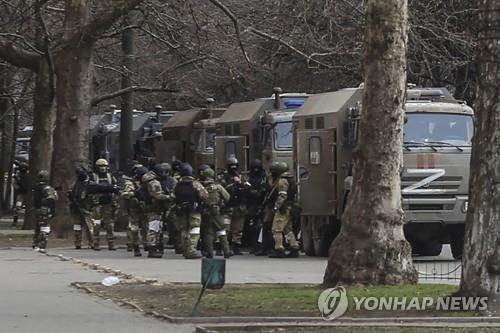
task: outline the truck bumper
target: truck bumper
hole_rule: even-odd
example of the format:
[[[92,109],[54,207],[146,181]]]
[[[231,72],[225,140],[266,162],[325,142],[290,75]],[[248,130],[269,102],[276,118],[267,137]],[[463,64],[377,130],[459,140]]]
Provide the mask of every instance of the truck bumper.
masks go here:
[[[416,198],[408,197],[402,199],[403,211],[404,209],[406,223],[430,223],[453,224],[462,224],[465,222],[466,214],[468,207],[468,196],[463,195],[452,198],[439,198],[435,197],[431,198]]]

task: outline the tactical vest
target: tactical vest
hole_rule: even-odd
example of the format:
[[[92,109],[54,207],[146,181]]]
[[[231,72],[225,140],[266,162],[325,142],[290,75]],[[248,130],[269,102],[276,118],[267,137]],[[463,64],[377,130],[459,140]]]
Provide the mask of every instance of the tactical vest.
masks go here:
[[[215,182],[210,181],[205,183],[205,187],[208,193],[207,204],[207,205],[211,206],[215,206],[220,204],[221,200],[221,195],[219,191],[218,186]]]
[[[185,204],[194,206],[198,201],[198,195],[194,187],[192,179],[181,179],[177,184],[175,190],[175,199],[177,204],[181,205]]]
[[[294,179],[293,177],[286,177],[284,178],[288,181],[289,185],[287,193],[287,202],[291,202],[293,203],[295,201],[298,190],[297,188],[297,184]]]
[[[135,195],[138,200],[147,204],[152,204],[153,200],[153,198],[149,192],[148,185],[149,187],[149,182],[153,181],[154,179],[149,180],[151,181],[141,183],[138,189],[136,190]]]
[[[39,209],[43,207],[44,207],[43,200],[44,199],[48,196],[48,192],[51,188],[48,184],[39,183],[34,187],[33,192],[33,206],[35,209]],[[53,204],[51,204],[49,208],[53,208]]]
[[[174,178],[172,177],[168,177],[165,179],[160,181],[162,189],[165,193],[171,193],[174,191],[176,182]]]
[[[108,171],[105,176],[101,176],[95,173],[93,173],[93,181],[98,184],[103,185],[113,185],[113,180],[111,175]],[[112,194],[98,194],[94,196],[96,196],[96,200],[99,205],[111,204],[112,202]]]

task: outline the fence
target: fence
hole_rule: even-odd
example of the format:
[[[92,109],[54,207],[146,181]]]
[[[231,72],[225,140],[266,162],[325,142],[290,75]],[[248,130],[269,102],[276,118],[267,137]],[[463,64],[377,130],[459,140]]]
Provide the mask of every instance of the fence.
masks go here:
[[[419,276],[419,280],[449,280],[460,281],[461,277],[462,266],[460,261],[417,261],[415,263]]]

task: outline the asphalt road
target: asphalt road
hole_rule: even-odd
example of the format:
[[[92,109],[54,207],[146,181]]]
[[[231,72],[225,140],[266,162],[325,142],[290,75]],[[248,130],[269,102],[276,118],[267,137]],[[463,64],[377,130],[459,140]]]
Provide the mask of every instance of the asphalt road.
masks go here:
[[[170,324],[143,316],[141,313],[122,308],[111,302],[87,295],[70,287],[70,283],[76,281],[100,281],[106,276],[94,271],[84,269],[70,262],[66,262],[34,252],[29,249],[0,250],[0,333],[32,333],[37,332],[64,333],[68,332],[75,333],[107,333],[111,332],[130,333],[148,332],[155,333],[194,332],[194,326],[188,325],[182,326]]]
[[[114,251],[103,250],[99,252],[88,250],[75,250],[71,248],[60,249],[48,250],[54,254],[58,254],[79,259],[89,263],[98,264],[127,273],[147,278],[156,279],[167,282],[190,282],[199,283],[201,274],[201,260],[186,260],[180,255],[176,255],[169,249],[162,259],[154,259],[143,257],[135,258],[131,253],[124,250]],[[226,283],[299,283],[318,284],[322,282],[323,276],[327,263],[327,258],[318,258],[302,256],[294,259],[274,259],[246,254],[242,256],[234,256],[226,261]],[[421,277],[420,282],[458,284],[460,276],[460,262],[453,260],[449,246],[445,245],[440,256],[432,257],[413,257]],[[452,271],[449,275],[440,275]]]

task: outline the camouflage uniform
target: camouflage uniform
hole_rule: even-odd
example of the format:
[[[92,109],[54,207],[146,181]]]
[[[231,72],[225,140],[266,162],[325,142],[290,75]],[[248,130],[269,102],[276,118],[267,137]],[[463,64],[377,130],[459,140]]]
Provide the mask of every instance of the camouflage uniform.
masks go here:
[[[214,250],[214,242],[217,237],[221,245],[225,258],[231,257],[232,253],[229,248],[225,226],[221,208],[229,201],[230,197],[229,193],[221,185],[216,183],[214,179],[214,172],[212,169],[208,169],[202,172],[205,179],[202,183],[208,193],[208,196],[203,208],[202,219],[202,235],[205,248],[207,254],[207,258],[213,258]]]
[[[251,239],[254,253],[257,255],[266,255],[272,246],[272,239],[271,228],[264,230],[263,218],[262,214],[263,210],[262,204],[268,190],[268,181],[267,176],[260,160],[256,160],[251,163],[249,178],[249,182],[251,186],[249,199],[248,202],[248,216],[250,217]],[[259,244],[259,238],[261,238],[262,247]]]
[[[108,172],[104,173],[106,174],[96,173],[92,175],[91,181],[98,185],[102,185],[109,188],[110,192],[106,193],[92,194],[93,205],[91,215],[94,226],[94,250],[100,250],[100,230],[103,224],[105,225],[107,235],[108,247],[109,250],[115,250],[114,243],[114,236],[113,232],[115,219],[117,215],[118,203],[115,194],[114,196],[115,191],[111,191],[112,188],[116,188],[116,179]]]
[[[299,245],[293,232],[290,217],[290,213],[293,202],[289,196],[289,183],[285,178],[281,176],[282,172],[278,173],[272,172],[273,176],[270,184],[271,188],[268,194],[268,202],[266,206],[264,219],[265,223],[272,223],[272,232],[275,244],[275,252],[270,257],[284,257],[284,251],[283,236],[286,236],[292,249],[291,256],[297,256],[298,254]],[[279,165],[280,162],[275,162],[271,168],[272,171],[275,163]],[[286,163],[285,168],[287,169]]]
[[[200,236],[201,216],[200,209],[200,205],[206,201],[208,197],[208,193],[201,183],[196,180],[192,175],[192,169],[189,165],[190,172],[182,172],[182,177],[175,187],[175,198],[178,223],[183,241],[183,247],[184,257],[187,259],[191,259],[200,258],[197,252],[197,247]]]
[[[233,247],[234,254],[241,254],[240,249],[243,231],[248,211],[247,202],[250,191],[250,185],[240,174],[225,172],[223,175],[223,183],[226,189],[229,193],[231,197],[227,205],[224,217],[224,221],[226,228],[231,234],[231,240]]]
[[[142,204],[135,194],[140,188],[140,182],[135,181],[132,179],[127,177],[123,179],[123,184],[122,197],[127,214],[128,224],[128,230],[130,237],[130,245],[134,251],[134,256],[141,256],[139,245],[139,231],[143,235],[142,240],[146,243],[147,236],[144,236],[144,230],[147,234],[147,230],[145,227],[145,222],[147,219],[146,215],[143,211]]]
[[[36,224],[33,239],[33,248],[44,253],[47,245],[47,239],[50,232],[50,222],[53,217],[55,207],[55,203],[58,199],[57,193],[53,187],[48,184],[48,172],[43,170],[39,174],[38,181],[33,190],[33,206],[35,210]]]
[[[162,231],[163,233],[162,217],[163,209],[166,202],[173,200],[173,196],[164,192],[161,185],[158,175],[153,171],[150,171],[143,176],[141,185],[144,190],[144,203],[145,201],[144,210],[146,212],[148,224],[148,234],[147,238],[148,242],[148,257],[161,257],[163,254]]]
[[[92,204],[86,188],[89,181],[85,170],[81,169],[77,171],[77,179],[72,188],[69,195],[70,201],[70,210],[76,219],[76,223],[73,225],[75,249],[81,249],[82,243],[82,238],[83,230],[85,229],[89,247],[93,247],[93,230],[94,226],[92,222],[91,215]]]

